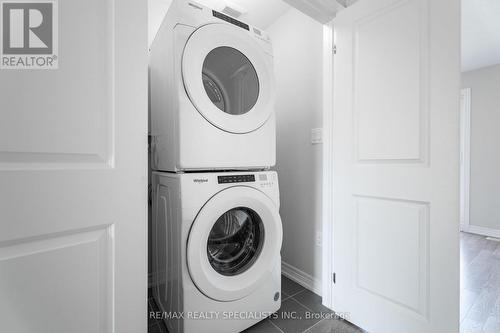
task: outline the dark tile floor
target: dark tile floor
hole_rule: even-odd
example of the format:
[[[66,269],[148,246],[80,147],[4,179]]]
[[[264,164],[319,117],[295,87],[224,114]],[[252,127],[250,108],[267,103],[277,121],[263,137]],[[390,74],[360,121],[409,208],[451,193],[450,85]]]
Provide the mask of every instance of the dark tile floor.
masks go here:
[[[485,237],[466,233],[461,233],[461,302],[460,307],[461,333],[500,333],[500,241],[489,240]],[[266,319],[245,331],[252,333],[292,333],[296,332],[319,333],[356,333],[364,331],[346,321],[337,319],[321,318],[321,316],[331,315],[331,311],[320,304],[322,298],[283,276],[282,281],[282,305],[280,310],[270,318]],[[163,322],[150,319],[148,323],[148,333],[168,333]],[[159,311],[150,293],[149,298],[149,311]],[[296,313],[295,319],[286,319],[280,314],[294,312]],[[305,313],[313,314],[313,318],[305,319]]]
[[[328,309],[321,304],[321,297],[304,288],[286,277],[282,277],[282,304],[280,310],[269,318],[244,331],[247,333],[300,333],[304,332],[311,333],[355,333],[364,331],[342,319],[336,319],[334,314]],[[161,320],[148,319],[148,333],[169,333]],[[149,311],[159,311],[155,303],[150,292],[148,296],[149,307]]]
[[[485,237],[466,233],[462,233],[460,250],[461,254],[461,303],[460,305],[461,333],[500,333],[500,241],[490,240]]]

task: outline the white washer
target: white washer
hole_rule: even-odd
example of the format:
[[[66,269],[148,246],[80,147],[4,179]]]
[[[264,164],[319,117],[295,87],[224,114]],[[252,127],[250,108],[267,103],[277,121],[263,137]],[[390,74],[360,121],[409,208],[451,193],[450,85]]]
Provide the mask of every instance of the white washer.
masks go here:
[[[168,314],[165,321],[170,333],[192,333],[205,332],[232,333],[239,332],[253,325],[278,310],[281,304],[281,262],[282,226],[279,214],[279,196],[277,174],[272,171],[260,172],[182,173],[153,173],[154,194],[153,211],[153,295],[162,312]]]
[[[166,171],[246,169],[267,169],[275,165],[276,145],[275,114],[274,110],[275,90],[271,41],[265,32],[191,1],[183,0],[174,0],[152,44],[150,58],[151,124],[152,148],[152,169]]]

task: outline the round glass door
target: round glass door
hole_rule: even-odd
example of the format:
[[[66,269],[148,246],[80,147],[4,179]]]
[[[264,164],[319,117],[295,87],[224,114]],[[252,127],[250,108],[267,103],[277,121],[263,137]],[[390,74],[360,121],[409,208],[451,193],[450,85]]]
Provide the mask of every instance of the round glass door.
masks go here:
[[[207,253],[210,265],[219,273],[226,276],[231,276],[239,274],[246,271],[254,262],[258,257],[261,251],[264,240],[264,227],[261,218],[256,212],[251,209],[242,207],[238,207],[228,211],[218,218],[211,230],[208,237],[207,248]]]
[[[272,273],[273,267],[279,263],[282,238],[281,219],[276,205],[267,195],[257,189],[244,186],[234,186],[221,191],[208,200],[198,213],[190,229],[187,245],[187,266],[193,282],[202,293],[215,300],[222,301],[232,301],[246,296],[259,287]]]
[[[259,93],[259,83],[257,73],[254,67],[250,61],[244,54],[232,47],[222,46],[224,47],[218,47],[209,52],[203,63],[202,72],[202,76],[204,88],[208,96],[214,105],[222,111],[231,115],[241,115],[246,113],[252,109],[257,101]]]
[[[274,112],[275,90],[273,72],[273,61],[272,56],[267,49],[267,43],[260,41],[241,29],[222,23],[211,23],[196,29],[189,38],[184,49],[182,59],[182,78],[187,95],[195,108],[209,123],[222,130],[236,134],[246,134],[257,130],[264,125]]]

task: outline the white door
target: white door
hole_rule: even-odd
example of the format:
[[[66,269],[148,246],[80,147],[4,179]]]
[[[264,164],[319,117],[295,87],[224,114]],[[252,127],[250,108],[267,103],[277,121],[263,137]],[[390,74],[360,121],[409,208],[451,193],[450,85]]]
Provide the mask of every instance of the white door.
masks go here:
[[[14,333],[121,332],[146,332],[147,264],[146,240],[147,90],[147,2],[132,0],[107,1],[99,0],[57,0],[58,12],[54,18],[59,50],[57,70],[32,70],[0,69],[0,331]],[[34,15],[33,25],[39,22],[40,16]]]
[[[459,315],[459,64],[460,2],[456,0],[361,0],[339,14],[334,21],[334,33],[337,52],[334,58],[334,246],[334,270],[337,278],[333,288],[334,310],[348,313],[352,322],[372,333],[458,333]]]

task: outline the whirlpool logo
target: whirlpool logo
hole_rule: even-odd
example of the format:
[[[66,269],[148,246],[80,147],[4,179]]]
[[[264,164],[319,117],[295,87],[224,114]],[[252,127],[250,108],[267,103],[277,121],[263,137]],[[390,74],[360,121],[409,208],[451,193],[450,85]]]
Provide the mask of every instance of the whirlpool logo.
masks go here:
[[[1,69],[58,69],[58,25],[57,4],[56,0],[36,1],[38,0],[25,1],[21,0],[15,1],[9,1],[5,0],[0,2],[1,33],[0,54],[1,59],[0,66]]]
[[[196,183],[207,183],[208,181],[208,179],[204,178],[200,178],[198,179],[194,179],[193,182]]]

